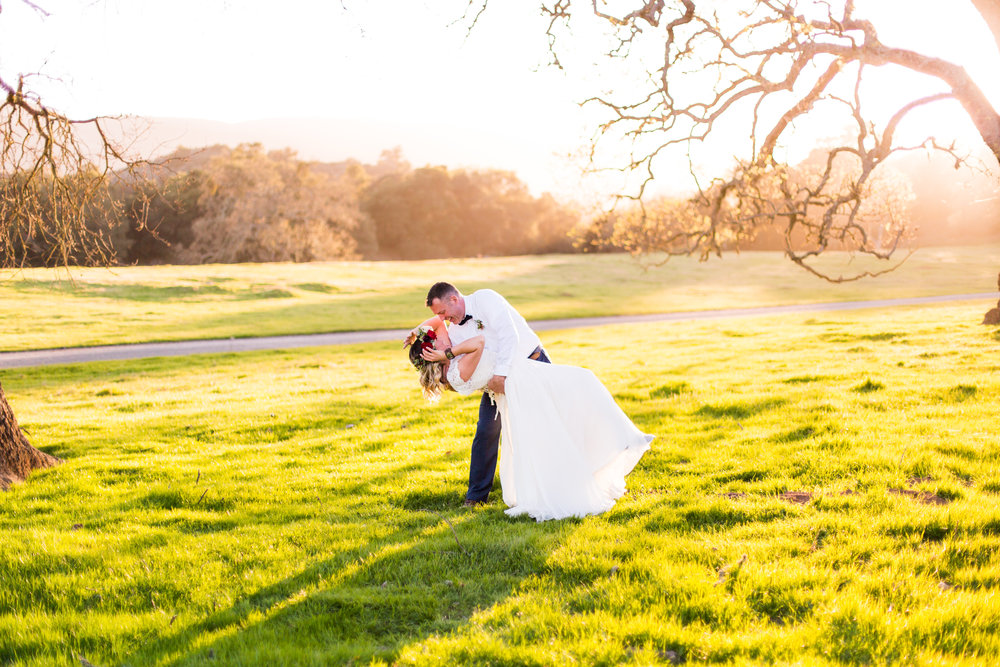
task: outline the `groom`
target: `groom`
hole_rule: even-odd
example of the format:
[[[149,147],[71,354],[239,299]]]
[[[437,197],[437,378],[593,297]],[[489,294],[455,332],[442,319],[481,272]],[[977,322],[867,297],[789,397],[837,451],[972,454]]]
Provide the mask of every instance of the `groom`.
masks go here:
[[[532,331],[523,317],[498,293],[489,289],[479,290],[469,295],[463,295],[450,283],[438,282],[431,287],[427,295],[426,304],[434,314],[450,324],[448,332],[452,344],[456,345],[477,335],[484,334],[485,346],[495,351],[496,359],[494,374],[486,386],[495,393],[504,393],[506,376],[515,357],[526,357],[550,364],[537,335]],[[486,502],[492,487],[496,468],[501,427],[496,407],[484,391],[480,404],[479,417],[471,451],[469,486],[464,504],[470,507]]]

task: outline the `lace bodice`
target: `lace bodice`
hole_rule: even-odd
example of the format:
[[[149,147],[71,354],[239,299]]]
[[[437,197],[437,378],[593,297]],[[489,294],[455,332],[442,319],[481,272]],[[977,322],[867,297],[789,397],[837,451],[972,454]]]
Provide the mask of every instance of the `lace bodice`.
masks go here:
[[[459,355],[450,363],[447,375],[448,382],[457,393],[467,395],[484,390],[488,381],[492,377],[495,364],[495,355],[491,349],[485,348],[473,373],[467,381],[463,381],[459,373],[459,362],[465,355]]]

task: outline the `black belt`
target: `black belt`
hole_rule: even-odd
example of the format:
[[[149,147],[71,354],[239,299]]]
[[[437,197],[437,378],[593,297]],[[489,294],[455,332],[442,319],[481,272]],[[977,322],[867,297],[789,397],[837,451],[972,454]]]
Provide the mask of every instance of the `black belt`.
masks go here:
[[[528,358],[532,360],[536,360],[540,357],[543,352],[542,346],[537,346],[533,351],[528,357]]]

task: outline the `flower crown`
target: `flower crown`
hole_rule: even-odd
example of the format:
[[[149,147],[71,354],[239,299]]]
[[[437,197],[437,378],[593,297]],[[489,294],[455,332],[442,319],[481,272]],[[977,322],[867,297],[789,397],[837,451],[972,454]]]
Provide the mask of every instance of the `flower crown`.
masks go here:
[[[436,334],[434,329],[421,327],[414,341],[411,343],[409,351],[409,359],[416,369],[420,370],[428,363],[422,356],[422,352],[426,349],[434,349]]]

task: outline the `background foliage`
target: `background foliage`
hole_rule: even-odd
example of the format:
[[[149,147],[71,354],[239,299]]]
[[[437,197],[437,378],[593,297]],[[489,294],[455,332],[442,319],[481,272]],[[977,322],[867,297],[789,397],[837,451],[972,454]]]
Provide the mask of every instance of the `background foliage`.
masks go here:
[[[180,264],[371,259],[397,260],[583,252],[676,250],[673,240],[680,226],[696,226],[702,213],[687,199],[651,198],[642,207],[620,204],[612,210],[585,208],[544,194],[535,197],[512,171],[451,169],[443,166],[412,167],[397,149],[384,151],[378,163],[321,163],[299,160],[291,150],[266,151],[258,144],[246,144],[231,148],[220,145],[196,150],[181,149],[123,179],[114,180],[105,196],[89,201],[82,213],[87,224],[78,233],[100,240],[106,255],[120,264]],[[949,161],[933,154],[905,156],[874,186],[865,210],[874,230],[885,226],[884,217],[904,221],[915,231],[906,243],[917,246],[1000,241],[1000,203],[996,183],[989,175],[966,169],[956,171]],[[16,244],[0,249],[12,256],[4,263],[15,266],[86,265],[94,259],[83,250],[67,256],[61,252],[60,239],[41,227],[23,229]],[[784,250],[785,235],[777,225],[762,225],[718,238],[723,249]],[[57,200],[41,196],[34,200],[43,217],[57,217]],[[824,154],[819,148],[789,173],[807,173]],[[68,182],[83,178],[75,174],[61,177]]]
[[[114,181],[111,195],[125,206],[94,202],[87,208],[85,230],[101,237],[119,264],[180,263],[184,264],[362,259],[411,259],[572,251],[571,229],[577,224],[577,214],[548,195],[535,198],[513,173],[495,170],[451,170],[438,165],[412,169],[397,151],[387,151],[375,166],[356,162],[320,163],[301,161],[290,150],[266,151],[257,143],[233,147],[215,146],[200,150],[181,149],[153,165],[144,166],[139,179]],[[85,256],[63,258],[51,237],[25,230],[23,243],[5,250],[14,256],[9,266],[51,266],[88,263]],[[50,204],[48,199],[38,198],[41,208]]]

